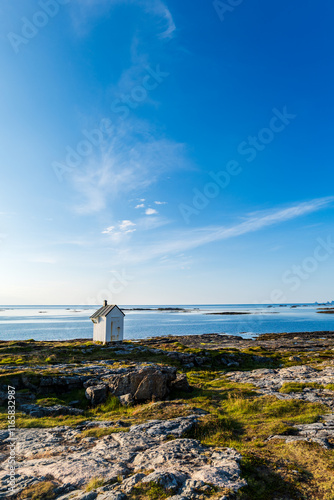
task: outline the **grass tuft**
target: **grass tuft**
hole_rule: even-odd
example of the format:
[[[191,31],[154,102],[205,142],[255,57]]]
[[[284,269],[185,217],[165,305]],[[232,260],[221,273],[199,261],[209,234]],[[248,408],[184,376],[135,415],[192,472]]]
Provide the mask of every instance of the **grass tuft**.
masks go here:
[[[127,427],[109,427],[107,428],[96,427],[85,430],[80,435],[81,438],[89,437],[100,438],[109,435],[113,433],[124,432],[129,432],[129,428]]]
[[[48,481],[40,482],[33,485],[27,488],[20,493],[19,499],[40,500],[51,500],[55,498],[54,488],[55,488],[53,483]]]
[[[103,478],[99,477],[98,477],[91,479],[91,481],[87,484],[86,488],[86,492],[89,492],[100,487],[104,486],[105,482]]]
[[[151,482],[150,483],[142,484],[135,486],[131,493],[131,497],[135,499],[146,500],[162,500],[166,499],[171,496],[171,492],[166,491],[159,485],[155,483]]]
[[[324,389],[324,386],[320,384],[316,383],[307,383],[287,382],[289,383],[284,383],[280,389],[279,392],[288,394],[290,393],[297,392],[295,393],[302,392],[305,388]]]

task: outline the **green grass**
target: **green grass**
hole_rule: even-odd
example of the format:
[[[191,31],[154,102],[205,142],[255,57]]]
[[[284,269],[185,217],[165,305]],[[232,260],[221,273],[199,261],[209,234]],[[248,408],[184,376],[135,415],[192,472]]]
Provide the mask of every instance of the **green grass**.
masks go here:
[[[24,364],[25,362],[21,356],[17,356],[17,357],[12,356],[10,357],[5,357],[1,358],[0,363],[0,365],[12,365],[16,364],[17,365]]]
[[[131,496],[133,499],[148,500],[162,500],[166,499],[172,495],[172,492],[165,491],[162,487],[157,484],[152,482],[153,483],[148,483],[135,486],[132,492]]]
[[[16,428],[44,428],[60,426],[64,425],[72,427],[81,424],[87,420],[87,415],[79,416],[66,416],[48,417],[36,418],[17,411],[16,414]],[[7,429],[8,424],[7,408],[0,408],[0,429]]]
[[[123,432],[129,432],[129,427],[118,427],[108,428],[94,427],[96,428],[91,428],[84,431],[80,434],[81,439],[82,438],[89,437],[100,438],[114,433]]]
[[[108,394],[108,396],[106,402],[98,406],[94,409],[92,409],[92,412],[96,414],[103,413],[112,413],[123,414],[123,413],[127,414],[127,408],[122,406],[118,398],[118,397]]]
[[[66,406],[72,401],[79,401],[79,403],[74,407],[84,409],[88,409],[89,405],[89,402],[85,396],[85,389],[76,389],[62,395],[54,394],[50,394],[46,397],[38,398],[35,403],[42,406],[51,406],[60,404]]]
[[[297,392],[295,393],[303,392],[304,388],[323,389],[324,389],[324,386],[320,384],[316,383],[304,383],[290,382],[288,383],[284,383],[280,389],[279,388],[279,392],[288,394],[290,393]]]

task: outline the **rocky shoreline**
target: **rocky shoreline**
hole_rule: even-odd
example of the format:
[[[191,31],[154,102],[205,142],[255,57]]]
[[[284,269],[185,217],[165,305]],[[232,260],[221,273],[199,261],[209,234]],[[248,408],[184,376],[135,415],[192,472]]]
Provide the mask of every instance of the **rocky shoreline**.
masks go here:
[[[311,480],[303,485],[289,476],[291,447],[315,446],[316,457],[334,451],[334,332],[304,333],[266,334],[252,340],[234,336],[218,334],[154,338],[106,346],[80,341],[58,342],[0,342],[0,403],[1,407],[0,454],[2,460],[0,498],[34,499],[89,500],[163,499],[180,500],[276,498],[281,499],[297,498],[297,492],[310,495],[314,486]],[[15,494],[8,493],[8,471],[10,435],[6,425],[7,385],[16,389],[17,427],[15,432],[17,469]],[[257,479],[263,448],[269,457],[280,452],[284,464],[281,475],[271,484],[273,471],[267,473],[270,479]],[[256,482],[269,482],[262,496],[257,496]],[[327,498],[334,484],[330,479],[325,495],[313,498]],[[297,469],[306,457],[295,457]],[[284,487],[291,492],[283,494]],[[246,464],[253,459],[251,467]]]

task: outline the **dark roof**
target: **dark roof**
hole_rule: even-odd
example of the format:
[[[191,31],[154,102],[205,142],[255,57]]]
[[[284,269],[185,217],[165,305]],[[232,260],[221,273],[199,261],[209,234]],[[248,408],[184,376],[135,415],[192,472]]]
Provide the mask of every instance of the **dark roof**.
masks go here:
[[[90,320],[91,319],[103,316],[107,316],[115,307],[125,316],[124,312],[120,309],[119,309],[117,305],[105,305],[107,306],[103,306],[92,315],[90,316]]]

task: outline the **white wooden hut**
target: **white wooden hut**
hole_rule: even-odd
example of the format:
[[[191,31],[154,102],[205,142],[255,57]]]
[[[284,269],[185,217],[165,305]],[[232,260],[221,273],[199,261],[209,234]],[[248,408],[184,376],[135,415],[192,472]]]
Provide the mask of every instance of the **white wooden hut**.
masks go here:
[[[93,322],[93,341],[99,341],[104,343],[116,341],[123,341],[124,333],[124,319],[125,315],[117,305],[108,305],[105,299],[104,305],[93,314],[90,318]]]

